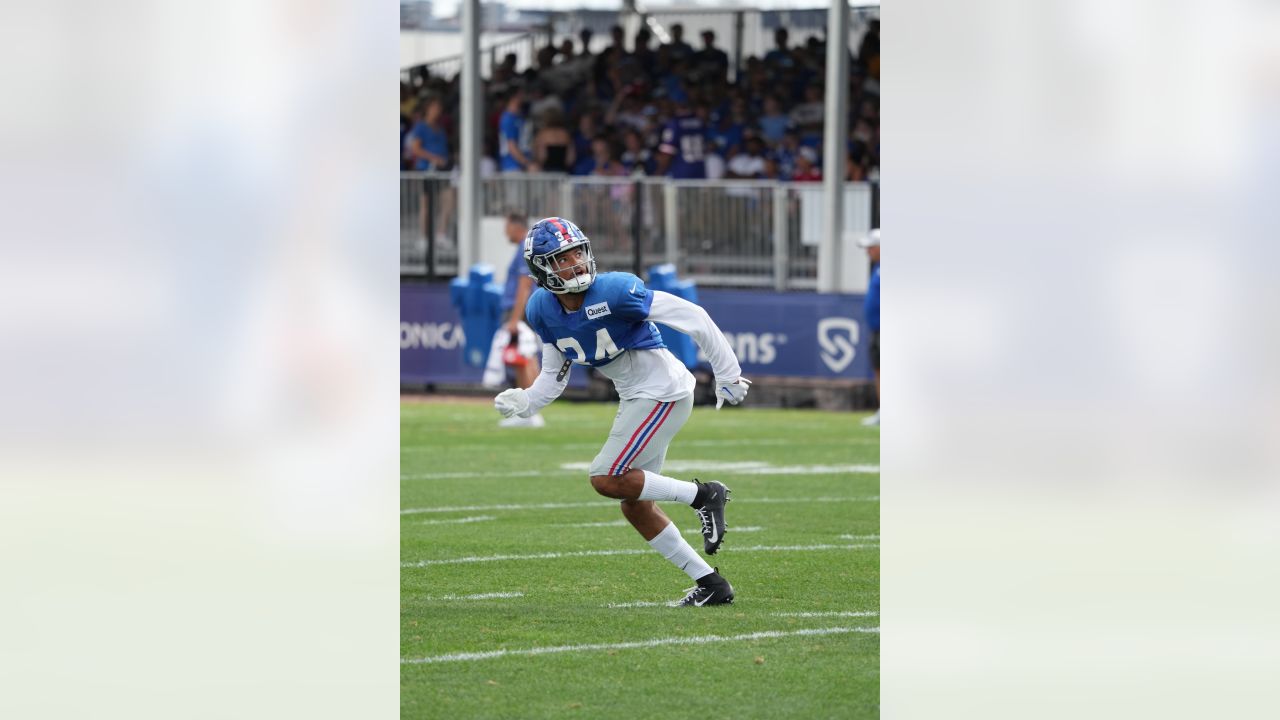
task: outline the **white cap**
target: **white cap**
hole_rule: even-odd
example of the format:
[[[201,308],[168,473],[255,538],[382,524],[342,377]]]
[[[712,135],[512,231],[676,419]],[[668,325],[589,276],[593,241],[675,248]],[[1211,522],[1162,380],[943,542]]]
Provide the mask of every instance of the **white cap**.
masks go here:
[[[868,235],[858,241],[858,246],[863,248],[876,247],[880,246],[880,228],[876,228],[870,231]]]

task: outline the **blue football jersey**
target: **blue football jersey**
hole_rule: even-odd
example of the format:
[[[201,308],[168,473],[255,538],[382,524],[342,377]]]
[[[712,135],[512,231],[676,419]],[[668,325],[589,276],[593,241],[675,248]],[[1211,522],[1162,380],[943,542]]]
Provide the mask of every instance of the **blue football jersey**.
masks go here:
[[[647,320],[654,295],[637,276],[623,272],[601,273],[585,294],[583,305],[578,311],[568,312],[562,307],[554,294],[542,288],[535,290],[527,305],[526,320],[544,342],[555,345],[574,363],[599,367],[606,365],[625,350],[666,348],[656,324]]]
[[[669,176],[678,179],[701,179],[706,177],[704,142],[705,129],[701,120],[695,116],[689,115],[671,119],[664,128],[661,137],[660,151],[674,156],[668,171]]]

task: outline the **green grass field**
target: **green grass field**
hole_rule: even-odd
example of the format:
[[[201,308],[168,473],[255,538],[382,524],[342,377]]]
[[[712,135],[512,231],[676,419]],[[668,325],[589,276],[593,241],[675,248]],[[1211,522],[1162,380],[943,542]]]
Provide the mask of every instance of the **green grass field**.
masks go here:
[[[666,607],[693,583],[652,549],[623,519],[616,503],[593,493],[584,470],[607,435],[617,405],[558,402],[544,410],[545,429],[499,429],[492,405],[474,402],[403,402],[401,426],[401,701],[403,718],[783,718],[873,718],[879,715],[879,430],[860,427],[862,415],[809,411],[698,407],[670,448],[664,473],[682,479],[721,480],[732,488],[724,546],[709,560],[735,585],[735,604],[701,609]],[[676,503],[662,505],[696,550],[703,547],[693,511]]]

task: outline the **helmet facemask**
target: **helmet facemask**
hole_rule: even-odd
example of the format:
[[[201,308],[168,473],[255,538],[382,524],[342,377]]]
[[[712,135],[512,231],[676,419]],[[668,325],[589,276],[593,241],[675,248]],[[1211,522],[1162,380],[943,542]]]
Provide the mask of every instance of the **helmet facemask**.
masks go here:
[[[596,266],[589,242],[585,240],[565,246],[549,254],[532,256],[530,260],[543,287],[554,294],[584,293],[593,283],[597,275]],[[576,264],[557,268],[556,258],[578,249],[583,250],[583,258]],[[560,275],[571,271],[575,273],[567,280]],[[584,269],[585,273],[579,274],[579,269]]]

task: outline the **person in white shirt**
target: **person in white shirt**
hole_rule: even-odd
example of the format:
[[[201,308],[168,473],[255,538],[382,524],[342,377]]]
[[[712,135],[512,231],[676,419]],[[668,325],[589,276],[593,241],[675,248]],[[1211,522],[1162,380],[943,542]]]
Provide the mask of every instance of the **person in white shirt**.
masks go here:
[[[744,150],[734,155],[727,164],[727,177],[743,179],[758,179],[764,177],[765,169],[765,160],[762,140],[758,135],[748,134],[744,142],[745,146]]]

